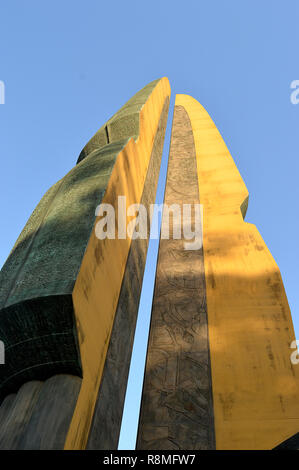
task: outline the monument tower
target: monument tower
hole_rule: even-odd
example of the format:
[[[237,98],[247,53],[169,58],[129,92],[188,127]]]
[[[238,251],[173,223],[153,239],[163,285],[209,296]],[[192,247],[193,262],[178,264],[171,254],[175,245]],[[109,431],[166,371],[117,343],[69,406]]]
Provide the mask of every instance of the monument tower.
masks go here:
[[[0,449],[117,449],[119,434],[148,242],[148,237],[133,239],[118,233],[114,239],[96,237],[95,228],[100,216],[95,212],[99,204],[109,204],[115,208],[116,221],[122,217],[118,204],[119,196],[125,196],[126,205],[143,203],[149,213],[150,204],[154,203],[168,113],[170,88],[166,77],[147,85],[125,104],[95,135],[83,149],[74,168],[48,191],[35,209],[13,248],[0,274],[0,338],[5,346],[5,364],[0,366]],[[160,244],[137,443],[137,449],[272,449],[279,445],[298,448],[299,414],[299,372],[290,359],[290,345],[295,338],[291,316],[279,269],[255,226],[244,221],[248,203],[248,191],[224,142],[210,116],[193,97],[177,94],[175,102],[165,197],[165,205],[201,204],[203,211],[201,230],[203,244],[198,250],[185,250],[184,239],[161,239]]]

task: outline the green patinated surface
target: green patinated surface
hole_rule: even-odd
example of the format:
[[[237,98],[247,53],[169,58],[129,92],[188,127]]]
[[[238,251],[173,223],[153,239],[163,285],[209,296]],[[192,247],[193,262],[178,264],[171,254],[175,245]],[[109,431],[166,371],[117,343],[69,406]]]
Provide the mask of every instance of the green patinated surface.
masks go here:
[[[155,80],[147,85],[137,93],[111,118],[102,126],[86,145],[81,152],[78,159],[78,163],[93,151],[105,145],[119,140],[133,137],[135,141],[139,134],[139,114],[144,104],[147,100],[157,84],[158,84],[159,80]]]
[[[80,162],[62,179],[55,184],[45,195],[31,216],[10,254],[0,273],[0,339],[5,342],[6,364],[0,367],[0,400],[8,393],[17,390],[22,383],[28,380],[39,379],[43,380],[57,373],[68,373],[80,375],[81,371],[80,357],[74,320],[72,300],[72,292],[95,220],[95,209],[101,202],[117,157],[130,138],[139,135],[139,112],[158,82],[154,81],[136,94],[108,123],[109,145],[101,139],[102,127],[82,151],[79,158]]]
[[[89,157],[76,166],[46,194],[29,220],[23,232],[11,253],[1,272],[0,285],[1,307],[12,305],[24,300],[46,295],[54,295],[71,293],[80,267],[82,258],[95,220],[95,209],[102,199],[118,154],[126,144],[127,140],[108,145],[101,149],[93,152]]]

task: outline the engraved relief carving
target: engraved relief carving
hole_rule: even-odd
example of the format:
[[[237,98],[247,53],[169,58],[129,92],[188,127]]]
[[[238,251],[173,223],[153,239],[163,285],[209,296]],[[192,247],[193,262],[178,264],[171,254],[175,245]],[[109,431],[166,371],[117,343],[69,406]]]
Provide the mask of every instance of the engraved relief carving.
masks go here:
[[[149,341],[137,445],[138,449],[210,449],[215,447],[211,382],[205,290],[204,263],[202,250],[184,251],[184,240],[173,240],[170,229],[170,240],[161,239],[160,244]],[[188,115],[182,106],[175,107],[165,197],[165,204],[190,204],[199,203],[199,197],[195,150],[192,131]]]

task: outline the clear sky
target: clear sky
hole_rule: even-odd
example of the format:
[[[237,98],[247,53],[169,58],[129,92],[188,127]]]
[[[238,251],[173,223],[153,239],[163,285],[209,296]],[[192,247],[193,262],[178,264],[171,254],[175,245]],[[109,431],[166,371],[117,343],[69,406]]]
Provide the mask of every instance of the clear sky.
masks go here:
[[[1,167],[0,180],[1,228],[0,261],[1,266],[28,218],[45,191],[73,166],[82,148],[96,130],[134,94],[151,80],[164,76],[170,79],[173,99],[176,93],[190,94],[205,107],[218,127],[241,173],[250,193],[250,201],[246,220],[256,225],[280,268],[288,297],[297,334],[299,339],[298,260],[298,191],[299,105],[290,104],[291,82],[299,78],[298,52],[299,34],[298,22],[299,0],[194,0],[109,1],[47,0],[3,0],[0,4],[0,81],[5,82],[5,104],[0,106],[0,145]],[[122,449],[134,446],[141,374],[137,367],[131,375],[130,388],[133,393],[128,401],[121,443]],[[155,255],[152,247],[144,289],[139,328],[141,334],[135,356],[142,362],[142,347],[146,347],[146,324],[150,307]],[[163,187],[161,183],[158,197],[162,197]],[[164,154],[164,170],[167,162]]]

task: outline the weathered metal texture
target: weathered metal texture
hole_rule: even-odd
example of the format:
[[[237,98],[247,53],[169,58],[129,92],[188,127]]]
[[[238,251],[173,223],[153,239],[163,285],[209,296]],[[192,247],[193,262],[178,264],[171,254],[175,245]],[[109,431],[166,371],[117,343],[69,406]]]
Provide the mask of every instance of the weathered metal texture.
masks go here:
[[[148,85],[129,101],[130,105],[122,107],[111,125],[111,138],[108,143],[91,139],[92,146],[86,145],[84,152],[85,158],[47,192],[33,213],[17,241],[0,273],[0,339],[5,343],[6,363],[0,367],[0,401],[9,393],[17,390],[25,382],[36,379],[43,380],[57,373],[69,373],[75,375],[82,375],[82,368],[74,310],[73,291],[95,222],[95,209],[105,197],[118,156],[124,151],[131,137],[138,138],[139,121],[136,125],[137,114],[160,81],[158,80]]]
[[[204,264],[202,249],[186,251],[184,247],[184,240],[173,240],[170,229],[170,240],[161,239],[160,244],[149,341],[137,444],[137,449],[210,449],[215,447],[213,417],[212,390],[210,369]],[[188,116],[183,107],[175,106],[166,186],[165,203],[178,205],[199,203],[199,196],[195,150],[192,130]]]
[[[125,271],[108,350],[101,383],[94,414],[87,449],[116,449],[118,444],[121,421],[130,362],[137,316],[148,243],[148,238],[132,240]],[[154,202],[156,191],[168,114],[169,99],[166,99],[155,138],[154,144],[142,195],[141,202],[147,209],[149,221],[149,206]],[[148,223],[148,237],[150,228]]]
[[[23,383],[35,379],[44,380],[57,373],[71,373],[77,375],[81,375],[80,358],[76,337],[73,314],[73,305],[71,295],[53,295],[39,298],[29,299],[6,308],[0,312],[0,336],[6,347],[6,360],[5,365],[1,365],[0,372],[0,399],[12,391],[16,391]]]
[[[30,449],[63,449],[66,436],[73,413],[81,384],[81,378],[63,374],[52,377],[45,382],[33,381],[25,383],[20,389],[16,395],[11,395],[7,396],[0,407],[0,450]]]
[[[140,112],[146,101],[159,81],[160,80],[156,80],[151,82],[138,92],[111,118],[102,126],[86,145],[81,152],[78,159],[78,163],[88,156],[91,152],[108,144],[132,137],[136,140],[139,134],[140,128],[139,122],[140,118]]]

